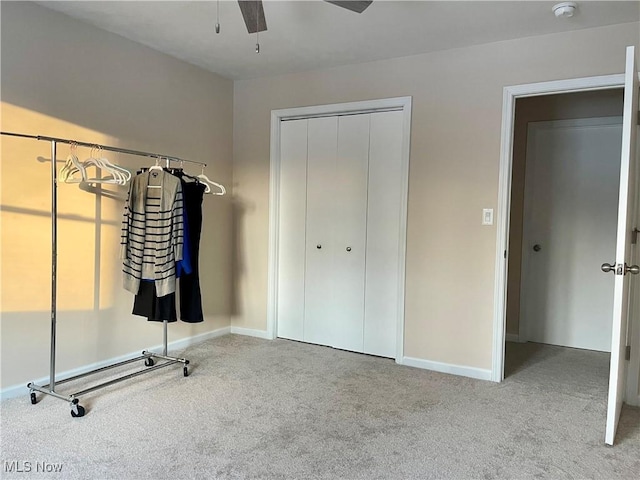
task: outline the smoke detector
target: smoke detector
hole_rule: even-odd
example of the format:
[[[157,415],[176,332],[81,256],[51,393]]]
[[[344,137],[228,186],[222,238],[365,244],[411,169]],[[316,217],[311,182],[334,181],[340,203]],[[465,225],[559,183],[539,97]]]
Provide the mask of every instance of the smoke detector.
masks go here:
[[[552,7],[552,10],[557,18],[568,18],[572,17],[575,13],[577,6],[576,2],[563,2],[557,4]]]

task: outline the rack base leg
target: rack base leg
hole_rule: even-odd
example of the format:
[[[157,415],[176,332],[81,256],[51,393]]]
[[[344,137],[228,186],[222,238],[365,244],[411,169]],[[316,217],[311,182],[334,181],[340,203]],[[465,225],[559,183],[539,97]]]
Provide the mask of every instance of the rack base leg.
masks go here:
[[[83,417],[85,414],[85,408],[79,404],[79,400],[78,399],[74,399],[71,403],[71,416],[75,418],[78,417]]]

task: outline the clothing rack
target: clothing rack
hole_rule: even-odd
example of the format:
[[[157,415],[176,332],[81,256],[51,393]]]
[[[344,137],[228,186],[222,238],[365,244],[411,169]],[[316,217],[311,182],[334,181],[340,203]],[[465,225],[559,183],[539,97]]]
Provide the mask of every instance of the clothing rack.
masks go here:
[[[162,368],[176,364],[183,364],[183,376],[188,376],[189,359],[168,356],[167,347],[167,321],[163,321],[163,352],[160,354],[144,350],[140,356],[112,364],[55,382],[56,346],[57,300],[57,178],[56,157],[58,144],[65,144],[95,148],[125,154],[153,158],[157,160],[166,160],[168,166],[171,161],[194,163],[206,168],[206,163],[183,159],[172,156],[80,141],[55,137],[8,132],[1,131],[0,135],[50,142],[51,148],[51,221],[52,241],[51,250],[52,254],[51,267],[51,338],[49,383],[45,385],[38,385],[32,382],[26,384],[30,392],[31,404],[37,404],[36,391],[69,402],[72,417],[83,417],[86,411],[79,403],[79,397],[83,395],[150,372]],[[60,394],[56,390],[56,386],[125,365],[136,362],[144,359],[146,369],[131,373],[67,395]],[[154,359],[164,360],[156,364]]]

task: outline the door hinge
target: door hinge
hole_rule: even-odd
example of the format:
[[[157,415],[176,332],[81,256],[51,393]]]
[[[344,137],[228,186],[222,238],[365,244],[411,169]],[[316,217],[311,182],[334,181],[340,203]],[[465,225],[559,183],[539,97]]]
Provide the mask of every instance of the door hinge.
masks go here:
[[[625,355],[625,360],[630,360],[631,358],[631,346],[629,345],[626,346]]]
[[[638,238],[638,234],[640,231],[638,228],[634,228],[632,231],[631,240],[631,244],[637,244]]]
[[[507,250],[504,250],[504,254],[503,255],[506,260],[507,257]]]

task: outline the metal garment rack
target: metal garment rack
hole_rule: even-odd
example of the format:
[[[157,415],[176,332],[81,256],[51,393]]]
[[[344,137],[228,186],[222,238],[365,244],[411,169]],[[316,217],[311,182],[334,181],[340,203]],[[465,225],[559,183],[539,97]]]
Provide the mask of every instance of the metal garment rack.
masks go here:
[[[72,417],[83,417],[86,411],[79,403],[79,397],[90,392],[175,364],[183,364],[183,376],[188,376],[189,359],[168,356],[167,347],[167,321],[163,321],[163,352],[160,354],[144,350],[140,356],[99,368],[55,382],[57,301],[57,178],[56,157],[58,144],[65,144],[96,148],[108,151],[157,159],[157,161],[166,160],[168,167],[171,161],[197,164],[206,167],[206,163],[183,159],[171,156],[116,147],[53,137],[9,132],[2,131],[0,135],[50,142],[51,148],[51,184],[52,192],[51,201],[52,253],[51,294],[51,339],[49,383],[41,386],[31,382],[26,385],[30,392],[31,404],[37,403],[36,391],[69,402]],[[148,368],[110,380],[88,388],[66,395],[56,392],[55,387],[59,385],[125,365],[142,360]],[[154,359],[165,360],[155,365]]]

